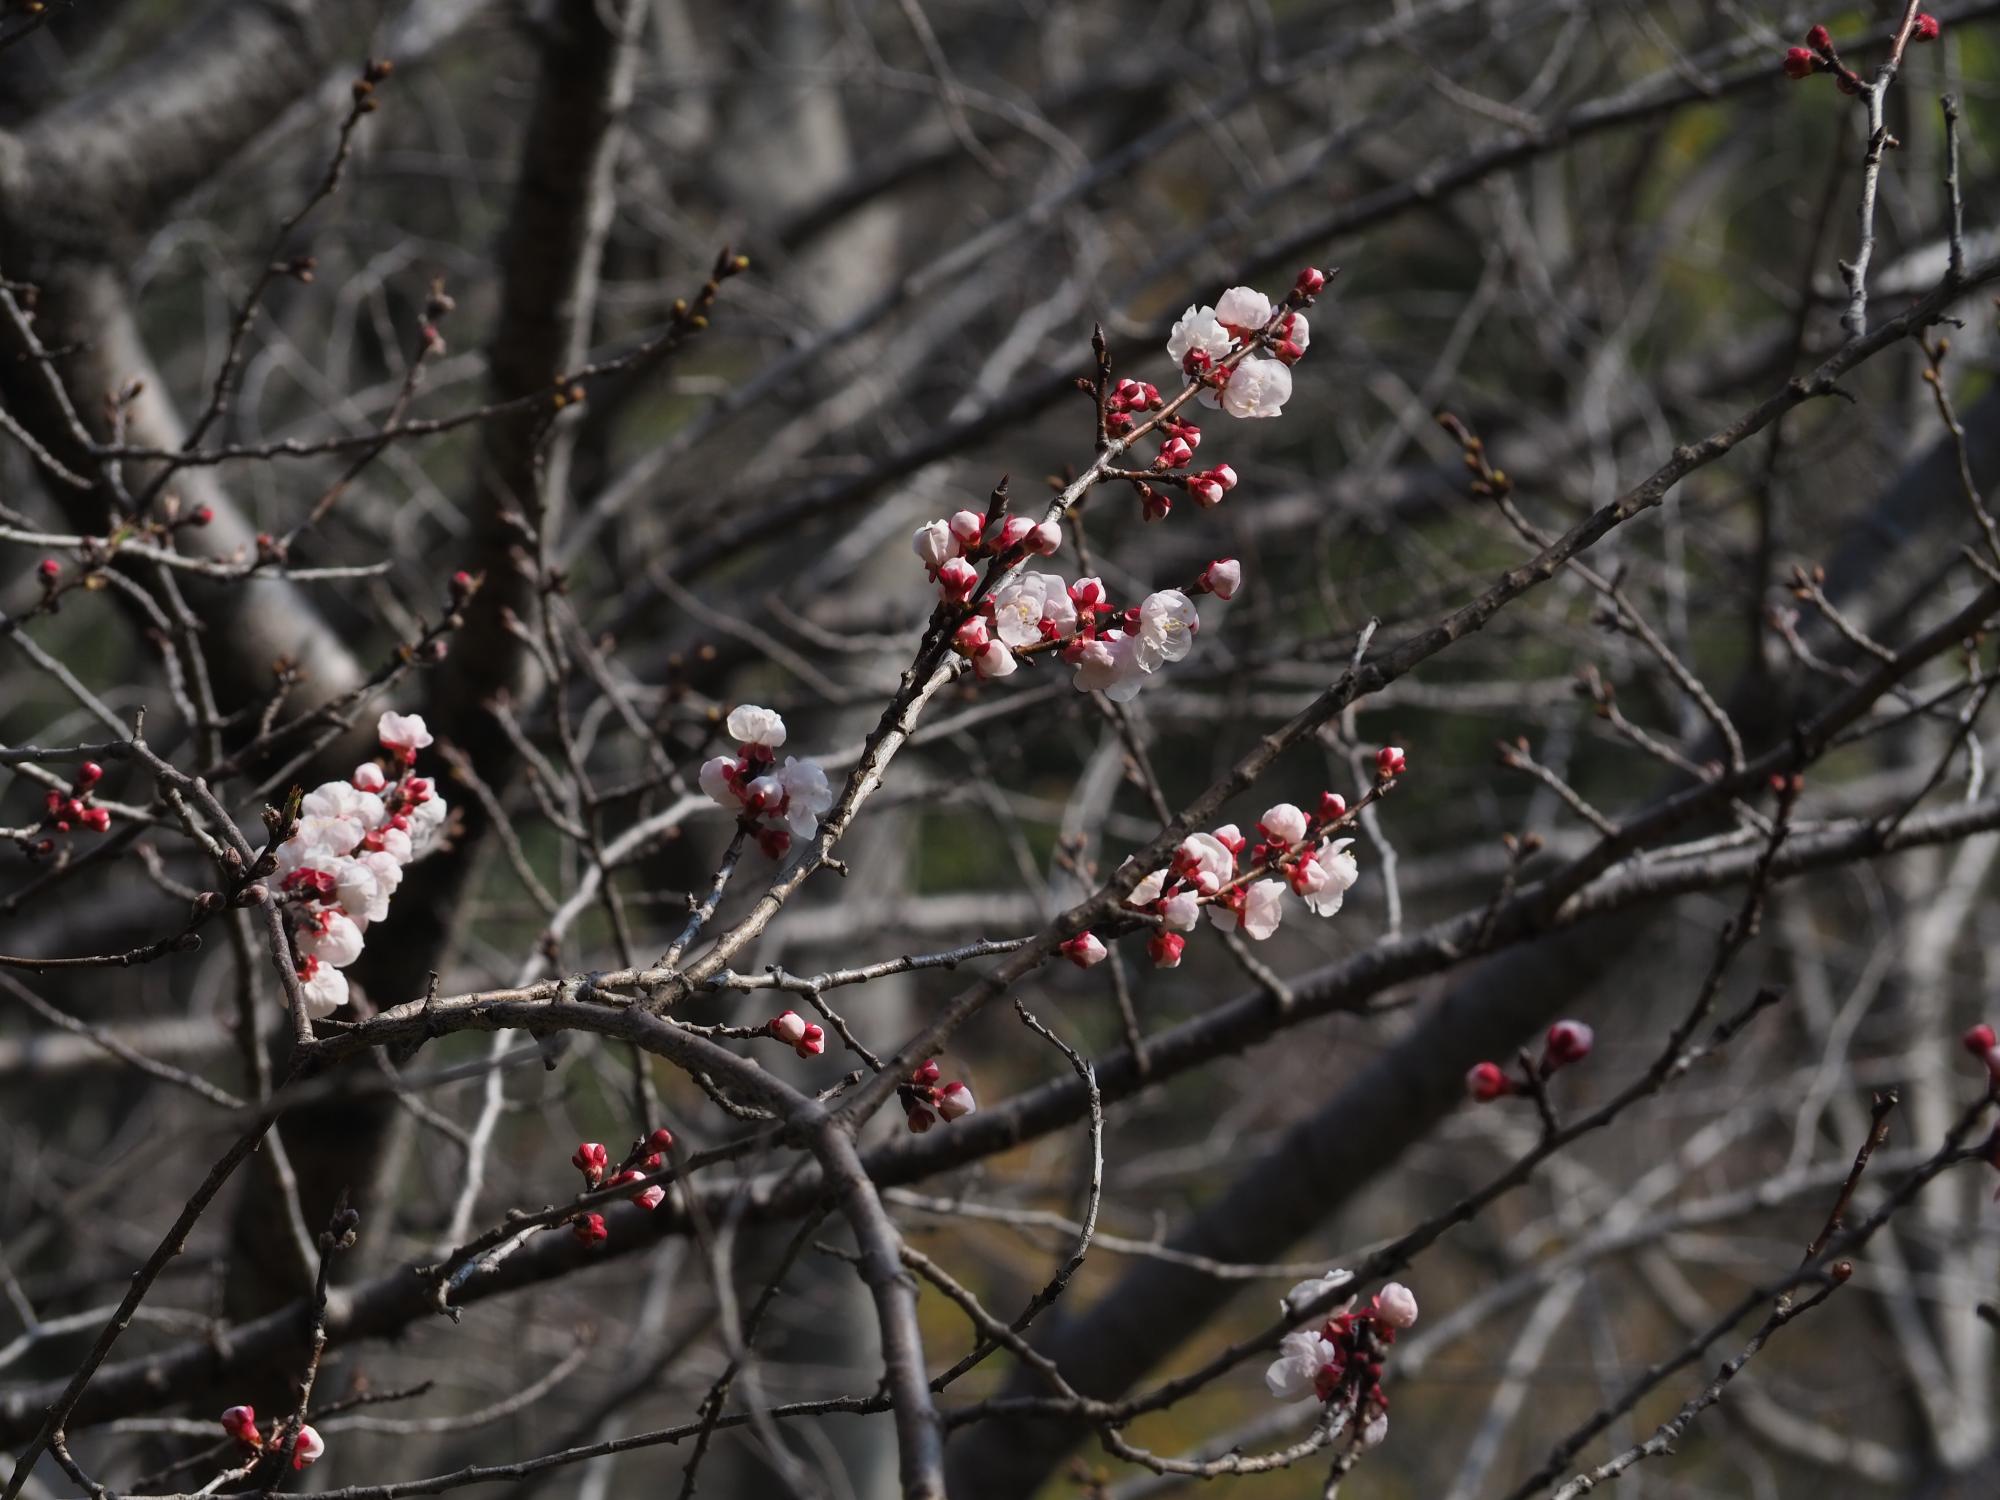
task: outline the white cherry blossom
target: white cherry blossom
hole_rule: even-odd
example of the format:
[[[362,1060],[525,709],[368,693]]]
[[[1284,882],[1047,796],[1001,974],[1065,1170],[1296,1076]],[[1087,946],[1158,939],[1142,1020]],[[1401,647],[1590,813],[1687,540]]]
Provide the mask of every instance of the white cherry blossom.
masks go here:
[[[1215,308],[1190,305],[1172,327],[1166,350],[1176,365],[1182,365],[1190,351],[1199,351],[1213,360],[1221,360],[1232,350],[1232,339],[1218,319]]]
[[[1334,1346],[1316,1331],[1301,1330],[1288,1334],[1280,1341],[1278,1358],[1266,1369],[1265,1380],[1270,1394],[1279,1400],[1292,1401],[1315,1395],[1315,1383],[1320,1370],[1338,1357]]]
[[[725,726],[728,733],[741,744],[757,746],[767,750],[776,750],[784,745],[787,733],[783,718],[774,711],[755,705],[740,705],[729,714]]]
[[[1358,880],[1358,862],[1349,847],[1355,842],[1352,838],[1323,840],[1313,854],[1314,861],[1325,873],[1325,880],[1316,890],[1302,894],[1309,909],[1321,917],[1333,917],[1341,908],[1345,894]]]
[[[1252,356],[1245,359],[1232,371],[1220,397],[1221,407],[1234,417],[1246,419],[1277,417],[1292,393],[1293,380],[1290,368],[1282,360]]]
[[[1236,285],[1223,293],[1214,310],[1217,321],[1230,331],[1241,336],[1259,331],[1270,322],[1275,310],[1270,299],[1253,288]]]
[[[378,739],[384,748],[400,753],[407,759],[413,758],[416,751],[429,747],[434,742],[421,715],[404,715],[385,711],[378,720]]]
[[[1150,595],[1141,604],[1136,648],[1141,669],[1148,672],[1156,670],[1162,663],[1182,660],[1192,648],[1194,633],[1199,623],[1198,611],[1190,599],[1178,590],[1165,590]]]

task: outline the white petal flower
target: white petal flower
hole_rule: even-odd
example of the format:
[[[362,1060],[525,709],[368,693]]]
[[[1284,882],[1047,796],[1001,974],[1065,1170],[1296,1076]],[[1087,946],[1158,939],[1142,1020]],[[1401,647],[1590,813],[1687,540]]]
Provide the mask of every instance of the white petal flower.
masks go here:
[[[1018,664],[1012,652],[1004,641],[994,640],[972,660],[975,671],[981,679],[1001,678],[1011,675],[1017,670]]]
[[[1172,328],[1167,346],[1169,356],[1177,366],[1181,365],[1191,350],[1198,350],[1219,361],[1232,349],[1232,340],[1217,318],[1216,308],[1190,306]]]
[[[721,755],[704,762],[699,771],[699,783],[703,791],[720,806],[731,812],[741,811],[741,803],[729,778],[736,767],[735,757]]]
[[[385,711],[378,720],[378,741],[386,748],[413,759],[415,752],[431,745],[434,741],[421,715],[402,715]]]
[[[740,705],[730,713],[726,721],[727,732],[741,744],[759,746],[772,751],[785,744],[787,730],[782,717],[774,711],[754,705]]]
[[[1041,580],[1044,592],[1041,619],[1053,628],[1057,638],[1066,639],[1074,633],[1077,622],[1077,611],[1064,582],[1059,575],[1045,574],[1032,575]]]
[[[341,906],[367,922],[381,921],[387,917],[390,888],[385,888],[374,867],[364,858],[345,858],[338,860],[332,872],[336,882],[336,894]]]
[[[1165,662],[1180,661],[1192,648],[1194,631],[1198,628],[1199,614],[1190,598],[1178,590],[1164,590],[1148,596],[1141,604],[1136,648],[1142,670],[1152,672]]]
[[[1365,1449],[1376,1447],[1385,1440],[1389,1429],[1389,1421],[1387,1412],[1378,1410],[1371,1416],[1362,1429],[1360,1437],[1361,1446]]]
[[[1183,889],[1167,899],[1162,907],[1161,914],[1165,926],[1172,930],[1191,931],[1198,923],[1200,911],[1199,899],[1194,892]]]
[[[1307,815],[1295,804],[1279,803],[1266,810],[1259,821],[1259,827],[1272,841],[1293,844],[1304,838],[1309,825]]]
[[[1235,872],[1235,859],[1228,847],[1213,834],[1197,832],[1188,836],[1176,849],[1175,869],[1193,882],[1202,895],[1213,895],[1232,878]]]
[[[1169,873],[1165,868],[1152,871],[1144,878],[1127,898],[1127,904],[1139,907],[1147,907],[1159,900]]]
[[[1126,701],[1135,691],[1145,669],[1140,666],[1136,639],[1116,630],[1083,643],[1076,665],[1074,684],[1078,691],[1102,691],[1120,701]],[[1129,685],[1133,692],[1122,692]]]
[[[1314,861],[1325,871],[1326,879],[1318,890],[1304,894],[1305,904],[1317,915],[1328,918],[1340,911],[1346,892],[1358,881],[1358,864],[1355,857],[1349,850],[1354,841],[1351,837],[1335,840],[1323,840],[1315,852]]]
[[[1283,915],[1282,899],[1286,889],[1285,882],[1267,879],[1255,882],[1245,894],[1243,909],[1239,916],[1239,927],[1248,938],[1259,941],[1267,939],[1277,930]]]
[[[365,832],[381,824],[385,816],[383,799],[374,793],[361,790],[349,782],[329,781],[303,796],[300,806],[302,816],[346,819],[360,824]]]
[[[1008,580],[993,594],[993,629],[1000,642],[1011,649],[1020,649],[1040,643],[1042,637],[1040,624],[1049,600],[1049,574],[1023,573]],[[1068,595],[1058,588],[1066,604]]]
[[[1230,330],[1245,333],[1260,330],[1270,321],[1275,310],[1270,298],[1252,288],[1245,286],[1235,286],[1224,292],[1215,307],[1215,316],[1220,323]]]
[[[1282,407],[1292,394],[1292,375],[1290,369],[1282,360],[1253,356],[1243,360],[1231,373],[1221,397],[1221,405],[1230,415],[1240,418],[1272,418],[1280,415]]]
[[[955,542],[948,523],[941,519],[932,521],[917,529],[912,538],[912,550],[933,576],[945,561],[956,555]]]
[[[329,963],[312,962],[310,975],[300,981],[308,1016],[313,1020],[324,1019],[347,1002],[349,993],[348,981],[344,975]]]
[[[816,832],[819,820],[833,805],[833,791],[823,770],[815,761],[787,757],[784,766],[775,774],[787,797],[785,816],[786,825],[797,838],[809,838]]]
[[[297,940],[300,950],[336,968],[343,968],[351,964],[359,957],[363,944],[362,930],[347,913],[336,907],[322,910],[303,924]]]
[[[1292,1401],[1316,1394],[1315,1383],[1320,1369],[1336,1359],[1336,1352],[1331,1344],[1316,1331],[1297,1331],[1286,1335],[1281,1341],[1279,1357],[1267,1368],[1265,1379],[1270,1394],[1279,1400]]]
[[[1297,1282],[1280,1301],[1280,1317],[1289,1319],[1299,1317],[1306,1308],[1323,1296],[1338,1290],[1353,1280],[1352,1272],[1342,1269],[1334,1269],[1319,1277]]]
[[[951,1081],[940,1090],[937,1100],[938,1113],[945,1121],[952,1121],[974,1113],[977,1107],[975,1098],[968,1086],[961,1081]]]

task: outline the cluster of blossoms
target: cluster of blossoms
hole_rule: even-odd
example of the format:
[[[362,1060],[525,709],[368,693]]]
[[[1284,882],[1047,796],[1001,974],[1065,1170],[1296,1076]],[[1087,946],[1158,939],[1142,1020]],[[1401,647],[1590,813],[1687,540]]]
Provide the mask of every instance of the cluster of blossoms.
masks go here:
[[[832,806],[833,796],[827,776],[816,762],[787,756],[782,767],[776,765],[776,752],[785,742],[788,732],[780,714],[755,705],[741,705],[728,714],[726,730],[739,744],[736,756],[717,756],[704,763],[698,776],[702,789],[716,804],[735,814],[752,829],[760,848],[773,860],[787,854],[793,838],[809,839],[817,830],[820,817]]]
[[[824,1030],[819,1025],[805,1022],[795,1011],[787,1010],[767,1022],[764,1029],[774,1038],[792,1047],[799,1057],[808,1059],[824,1052]]]
[[[1816,24],[1805,35],[1806,46],[1795,46],[1788,49],[1782,63],[1783,72],[1792,80],[1802,80],[1821,72],[1832,73],[1838,88],[1844,93],[1857,96],[1865,91],[1866,86],[1862,79],[1842,61],[1825,26]],[[1911,22],[1910,39],[1916,42],[1936,41],[1941,34],[1941,24],[1935,16],[1919,12]]]
[[[570,1162],[583,1176],[587,1191],[627,1187],[664,1168],[666,1154],[675,1142],[671,1131],[663,1127],[655,1129],[633,1144],[615,1174],[611,1172],[607,1148],[600,1142],[582,1142],[573,1154]],[[586,1246],[595,1247],[607,1241],[608,1230],[602,1213],[586,1212],[570,1220],[573,1236]],[[659,1184],[648,1184],[630,1193],[632,1203],[651,1212],[665,1200],[665,1190]]]
[[[1009,676],[1017,668],[1017,657],[1044,648],[1059,649],[1063,660],[1075,668],[1073,683],[1079,692],[1101,691],[1116,702],[1130,701],[1154,672],[1188,655],[1201,620],[1189,593],[1175,588],[1153,592],[1139,603],[1121,609],[1112,603],[1101,580],[1090,576],[1068,584],[1058,575],[1028,571],[1005,581],[954,634],[954,649],[968,658],[981,678]],[[1228,600],[1241,583],[1240,565],[1232,558],[1213,562],[1192,588]]]
[[[447,809],[432,780],[413,773],[417,752],[434,742],[420,715],[382,714],[377,735],[391,766],[366,762],[346,781],[327,782],[304,796],[297,825],[275,853],[280,892],[288,910],[297,967],[309,1013],[315,1020],[328,1016],[348,1000],[348,983],[341,971],[359,958],[367,925],[385,918],[406,866],[431,850],[445,821]]]
[[[974,1113],[977,1107],[972,1091],[963,1081],[954,1080],[940,1085],[941,1072],[935,1060],[927,1060],[898,1086],[898,1097],[905,1110],[908,1127],[914,1133],[925,1133],[940,1119],[948,1123]]]
[[[1416,1297],[1405,1285],[1389,1282],[1365,1308],[1356,1312],[1354,1297],[1318,1328],[1293,1331],[1281,1340],[1279,1357],[1267,1368],[1265,1380],[1272,1397],[1290,1402],[1312,1396],[1324,1404],[1338,1403],[1366,1448],[1380,1443],[1387,1434],[1388,1399],[1381,1386],[1384,1364],[1398,1332],[1412,1327],[1419,1317]],[[1343,1271],[1297,1285],[1280,1304],[1284,1314],[1351,1280]]]
[[[1149,873],[1126,899],[1128,907],[1156,916],[1159,924],[1148,943],[1148,953],[1156,967],[1177,967],[1186,945],[1184,934],[1196,927],[1204,907],[1211,922],[1259,941],[1269,938],[1281,924],[1287,892],[1300,897],[1311,912],[1325,918],[1338,914],[1359,873],[1351,839],[1333,836],[1352,816],[1345,798],[1326,791],[1312,816],[1292,803],[1279,803],[1266,810],[1256,827],[1254,843],[1233,824],[1187,836],[1177,848],[1169,866]],[[1062,943],[1060,952],[1080,967],[1092,967],[1106,956],[1105,944],[1088,930]],[[1403,773],[1408,763],[1400,748],[1385,747],[1377,756],[1380,785]]]
[[[1204,404],[1244,419],[1277,417],[1292,393],[1291,365],[1303,357],[1310,343],[1309,321],[1301,308],[1325,287],[1325,275],[1316,269],[1301,271],[1290,297],[1280,306],[1253,288],[1238,285],[1225,291],[1214,306],[1189,306],[1171,330],[1166,350],[1189,380],[1202,386],[1197,398]],[[1231,357],[1250,350],[1231,365]]]
[[[1540,1085],[1562,1068],[1581,1061],[1589,1056],[1594,1044],[1594,1031],[1584,1022],[1573,1020],[1560,1020],[1550,1026],[1545,1036],[1543,1053],[1532,1078],[1520,1078],[1510,1074],[1497,1063],[1485,1061],[1475,1064],[1466,1074],[1466,1090],[1474,1101],[1485,1103],[1510,1095],[1533,1094]]]
[[[1023,515],[1001,514],[990,517],[968,509],[918,527],[912,539],[912,548],[939,590],[942,601],[959,606],[967,602],[978,587],[979,575],[974,559],[984,556],[998,557],[1008,566],[1026,556],[1052,556],[1061,549],[1061,526],[1052,519],[1038,523]]]
[[[98,834],[108,831],[111,822],[109,810],[94,803],[94,788],[104,775],[103,768],[95,761],[86,761],[79,767],[70,793],[53,788],[46,792],[44,826],[56,833],[67,833],[75,829],[87,829]],[[53,839],[45,837],[34,844],[33,853],[45,856],[54,852]]]
[[[266,1446],[266,1440],[259,1430],[255,1410],[251,1405],[237,1405],[226,1409],[221,1415],[220,1423],[226,1434],[247,1450],[262,1451]],[[318,1460],[325,1452],[325,1443],[313,1426],[306,1424],[300,1427],[292,1443],[291,1466],[294,1470],[304,1469]],[[271,1441],[276,1441],[278,1433],[274,1431]]]

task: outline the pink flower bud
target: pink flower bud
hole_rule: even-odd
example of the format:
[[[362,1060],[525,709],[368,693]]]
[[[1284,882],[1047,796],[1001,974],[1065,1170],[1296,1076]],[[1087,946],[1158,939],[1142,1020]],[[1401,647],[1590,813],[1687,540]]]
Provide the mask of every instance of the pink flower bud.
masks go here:
[[[369,793],[379,794],[384,791],[387,785],[387,778],[380,766],[372,762],[357,767],[351,778],[352,785],[358,790]]]
[[[1212,835],[1225,847],[1233,857],[1240,857],[1249,842],[1240,832],[1237,825],[1229,824],[1216,829]]]
[[[572,1157],[572,1163],[584,1176],[591,1187],[599,1186],[608,1165],[608,1152],[603,1144],[595,1142],[586,1142],[579,1145]]]
[[[324,1441],[312,1425],[302,1425],[293,1444],[292,1466],[294,1470],[302,1470],[317,1461],[325,1452]]]
[[[978,574],[976,569],[962,558],[954,558],[945,562],[937,571],[941,597],[947,602],[960,605],[970,598],[978,583]]]
[[[1313,267],[1307,267],[1299,272],[1294,285],[1294,292],[1301,297],[1308,298],[1316,296],[1322,291],[1326,283],[1326,277],[1322,271]]]
[[[1187,941],[1180,933],[1162,929],[1156,931],[1148,941],[1148,954],[1156,967],[1169,968],[1178,967]]]
[[[909,1081],[914,1085],[925,1087],[936,1084],[941,1077],[941,1070],[934,1059],[928,1059],[910,1073]]]
[[[1172,508],[1172,497],[1167,494],[1141,482],[1138,486],[1142,507],[1143,520],[1149,523],[1166,519]]]
[[[1025,546],[1033,535],[1037,524],[1029,516],[1011,515],[1004,518],[993,544],[993,550],[1003,552],[1018,546]]]
[[[1418,1318],[1418,1305],[1413,1293],[1400,1282],[1390,1282],[1374,1298],[1374,1310],[1379,1320],[1389,1327],[1401,1330],[1413,1326]]]
[[[1059,950],[1068,960],[1080,968],[1088,969],[1103,961],[1109,955],[1105,945],[1091,932],[1085,931],[1062,943]]]
[[[1348,809],[1344,798],[1335,792],[1327,791],[1322,794],[1318,809],[1318,815],[1323,821],[1335,822],[1346,816]]]
[[[1207,472],[1207,476],[1215,481],[1225,492],[1233,490],[1238,484],[1238,477],[1234,468],[1225,463],[1217,465]]]
[[[1106,593],[1101,580],[1095,577],[1085,577],[1077,580],[1069,586],[1068,592],[1072,603],[1080,612],[1103,608],[1106,602]]]
[[[1916,16],[1911,35],[1913,40],[1919,42],[1929,42],[1937,40],[1941,33],[1941,24],[1935,16],[1927,13],[1920,13]]]
[[[1285,845],[1294,844],[1304,839],[1308,830],[1308,819],[1301,809],[1291,803],[1279,803],[1266,810],[1258,824],[1259,830],[1274,843]]]
[[[1466,1086],[1469,1096],[1478,1103],[1490,1102],[1513,1092],[1513,1083],[1498,1065],[1490,1061],[1484,1061],[1474,1065],[1466,1074]]]
[[[572,1235],[586,1247],[594,1248],[604,1243],[608,1236],[608,1230],[602,1214],[593,1212],[581,1216],[572,1222]]]
[[[957,553],[957,541],[947,521],[935,520],[917,529],[912,538],[912,549],[931,576],[935,577],[941,567]]]
[[[1386,778],[1403,775],[1407,768],[1406,754],[1402,748],[1394,746],[1385,746],[1378,750],[1376,758],[1378,777]]]
[[[1808,47],[1819,53],[1829,52],[1832,48],[1832,40],[1828,28],[1822,24],[1815,24],[1808,31],[1805,39]]]
[[[1211,593],[1223,601],[1231,600],[1240,587],[1242,572],[1240,561],[1232,558],[1214,560],[1204,570],[1196,584],[1196,592]]]
[[[1010,648],[1001,641],[993,640],[972,657],[972,662],[976,674],[981,680],[1010,676],[1017,668],[1018,664]]]
[[[1194,453],[1193,447],[1183,439],[1175,436],[1163,443],[1159,457],[1160,466],[1171,469],[1184,466],[1190,462]]]
[[[239,1443],[252,1448],[262,1447],[262,1437],[258,1430],[254,1407],[247,1405],[237,1405],[226,1409],[221,1415],[220,1421],[225,1432]]]
[[[1561,1020],[1551,1026],[1546,1035],[1544,1066],[1552,1069],[1580,1061],[1588,1056],[1594,1043],[1594,1031],[1587,1024],[1573,1020]]]
[[[670,1130],[662,1127],[653,1130],[646,1139],[646,1145],[653,1153],[664,1153],[672,1147],[675,1138]]]
[[[789,1045],[797,1046],[806,1034],[807,1024],[795,1011],[786,1010],[766,1023],[766,1029],[771,1036]]]
[[[948,523],[950,532],[962,551],[969,552],[977,549],[981,542],[985,523],[982,514],[969,510],[962,510],[951,515]]]
[[[1189,492],[1204,508],[1212,508],[1220,503],[1225,493],[1223,486],[1213,478],[1205,474],[1192,477],[1186,482]]]
[[[980,616],[973,616],[960,626],[954,636],[954,649],[965,656],[974,657],[987,648],[990,638],[986,620]]]
[[[824,1031],[818,1024],[806,1024],[800,1037],[794,1046],[795,1053],[802,1058],[808,1058],[822,1054],[824,1050]]]
[[[1968,1052],[1985,1066],[1996,1082],[2000,1082],[2000,1043],[1996,1043],[1995,1029],[1983,1022],[1970,1027],[1963,1035],[1962,1042]]]
[[[646,1187],[632,1196],[631,1202],[648,1211],[656,1209],[664,1201],[665,1193],[661,1186],[654,1184]]]
[[[964,1082],[954,1080],[943,1087],[938,1093],[936,1104],[938,1113],[947,1123],[974,1113],[977,1106],[972,1092]]]
[[[1027,538],[1026,547],[1031,554],[1039,556],[1053,556],[1060,550],[1062,535],[1060,524],[1053,520],[1045,520],[1035,526]]]
[[[1783,72],[1789,78],[1796,81],[1808,78],[1817,70],[1818,62],[1813,53],[1802,47],[1791,47],[1786,52],[1782,65]]]

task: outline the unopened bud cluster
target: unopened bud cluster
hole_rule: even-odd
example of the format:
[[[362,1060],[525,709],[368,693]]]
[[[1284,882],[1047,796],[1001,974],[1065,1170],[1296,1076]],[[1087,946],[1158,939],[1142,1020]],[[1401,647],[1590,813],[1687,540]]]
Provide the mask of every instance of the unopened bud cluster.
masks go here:
[[[941,1072],[935,1060],[926,1060],[898,1088],[898,1097],[905,1111],[908,1128],[915,1133],[925,1133],[940,1120],[948,1123],[974,1113],[977,1107],[972,1091],[963,1081],[955,1080],[940,1084]]]
[[[586,1190],[631,1188],[630,1201],[648,1211],[658,1208],[665,1198],[665,1189],[656,1183],[642,1184],[647,1176],[664,1170],[674,1137],[671,1131],[661,1126],[635,1142],[615,1172],[611,1170],[608,1150],[601,1142],[580,1142],[570,1161],[583,1177]],[[602,1213],[584,1211],[569,1220],[572,1236],[587,1247],[598,1247],[608,1239],[609,1231]]]
[[[1581,1021],[1565,1019],[1552,1024],[1545,1035],[1543,1052],[1532,1079],[1514,1076],[1495,1062],[1483,1061],[1474,1065],[1466,1075],[1466,1092],[1475,1101],[1485,1103],[1510,1095],[1532,1093],[1537,1086],[1563,1068],[1582,1061],[1588,1057],[1594,1045],[1594,1033],[1591,1027]]]
[[[220,1424],[225,1434],[242,1448],[251,1452],[260,1452],[279,1441],[283,1428],[283,1423],[272,1432],[269,1439],[260,1431],[254,1407],[246,1404],[229,1407],[221,1414]],[[302,1470],[315,1462],[325,1453],[325,1444],[321,1436],[311,1424],[302,1424],[292,1438],[290,1460],[291,1469]]]

